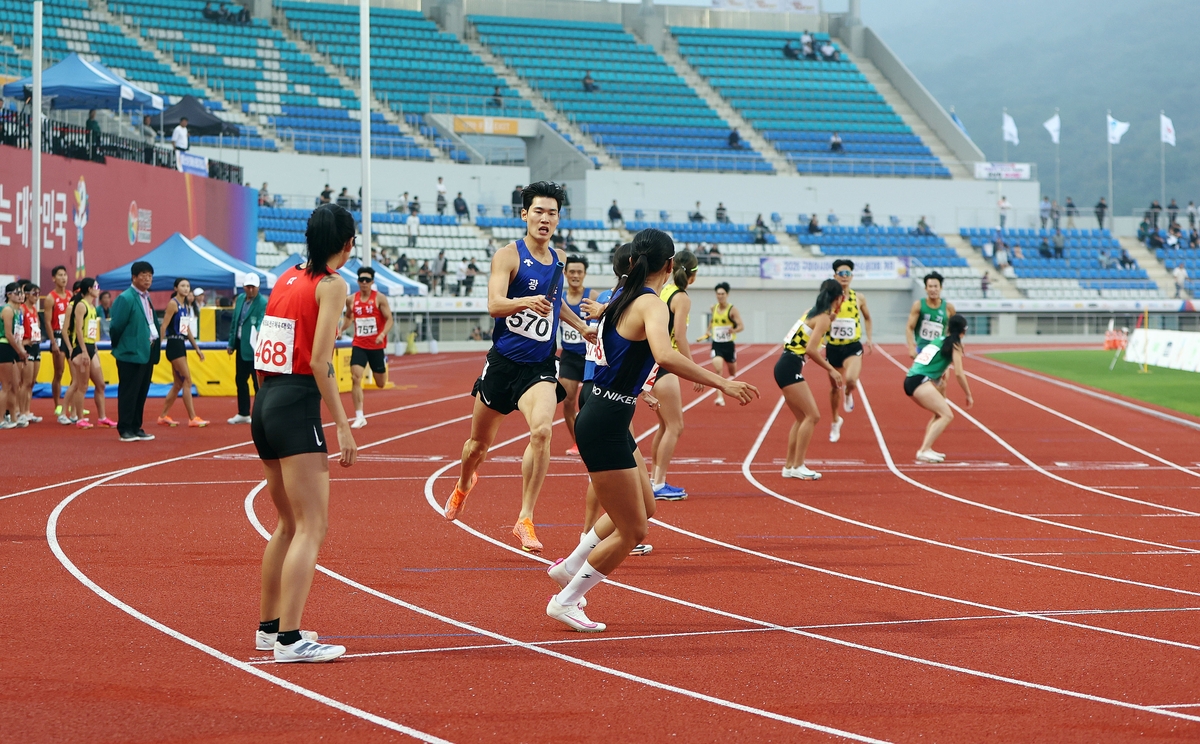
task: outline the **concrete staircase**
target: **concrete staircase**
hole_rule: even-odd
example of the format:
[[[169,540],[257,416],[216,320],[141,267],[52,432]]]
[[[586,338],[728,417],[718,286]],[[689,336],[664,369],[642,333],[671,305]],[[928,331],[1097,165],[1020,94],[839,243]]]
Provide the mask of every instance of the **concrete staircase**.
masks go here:
[[[971,269],[981,275],[986,271],[989,276],[990,282],[989,295],[993,298],[1018,299],[1024,297],[1013,281],[1006,277],[987,261],[982,255],[958,234],[945,234],[941,236],[948,246],[954,249],[958,255],[966,260]]]
[[[1157,283],[1161,297],[1174,297],[1174,279],[1154,254],[1141,242],[1135,238],[1127,237],[1118,238],[1120,244],[1137,262],[1140,267],[1146,270],[1148,277]]]
[[[469,26],[467,36],[462,39],[468,48],[512,88],[518,91],[523,98],[531,103],[534,109],[543,114],[548,122],[553,122],[560,133],[568,135],[573,144],[582,146],[586,155],[596,159],[602,168],[620,168],[620,164],[589,136],[585,134],[567,118],[522,79],[498,57],[477,41],[473,26]]]
[[[789,160],[777,150],[759,133],[685,60],[672,48],[666,48],[659,52],[663,58],[687,83],[712,108],[727,122],[738,131],[741,136],[772,165],[778,175],[793,176],[798,175]]]
[[[863,57],[851,54],[844,44],[840,45],[843,56],[855,64],[869,82],[883,97],[904,122],[930,149],[933,154],[948,168],[955,179],[973,179],[974,175],[965,165],[961,164],[951,150],[930,128],[871,61]]]

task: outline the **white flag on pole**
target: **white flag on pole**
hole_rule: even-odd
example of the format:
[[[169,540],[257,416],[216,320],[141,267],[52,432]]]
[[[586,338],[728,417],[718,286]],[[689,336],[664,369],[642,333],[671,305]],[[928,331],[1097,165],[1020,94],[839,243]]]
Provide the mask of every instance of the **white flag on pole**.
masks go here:
[[[1111,144],[1119,144],[1122,136],[1129,130],[1130,126],[1129,122],[1122,122],[1115,119],[1109,114],[1107,117],[1108,141]]]
[[[1162,142],[1176,147],[1176,140],[1175,131],[1171,119],[1164,114],[1160,114],[1160,136]]]
[[[1054,144],[1059,144],[1060,128],[1060,116],[1056,113],[1052,118],[1043,123],[1049,133]]]
[[[1011,115],[1004,113],[1002,127],[1004,141],[1013,143],[1015,145],[1019,145],[1019,140],[1017,127],[1015,121]]]

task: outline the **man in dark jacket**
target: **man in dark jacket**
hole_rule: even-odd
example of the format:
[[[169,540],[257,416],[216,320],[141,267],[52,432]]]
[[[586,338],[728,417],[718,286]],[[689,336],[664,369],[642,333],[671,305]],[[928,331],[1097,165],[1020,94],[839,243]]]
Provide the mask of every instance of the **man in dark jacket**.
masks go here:
[[[228,424],[247,424],[251,422],[251,400],[249,387],[252,382],[256,394],[258,390],[258,382],[254,367],[255,341],[267,307],[267,299],[259,293],[260,278],[256,273],[248,272],[243,279],[244,292],[237,297],[234,305],[227,352],[235,357],[235,381],[237,392],[238,414],[228,420]]]
[[[153,266],[147,261],[135,261],[131,268],[131,286],[119,295],[111,309],[110,336],[118,373],[118,433],[122,442],[147,441],[156,438],[144,431],[142,423],[146,399],[151,381],[153,369],[159,358],[160,348],[158,326],[149,294],[154,274]]]

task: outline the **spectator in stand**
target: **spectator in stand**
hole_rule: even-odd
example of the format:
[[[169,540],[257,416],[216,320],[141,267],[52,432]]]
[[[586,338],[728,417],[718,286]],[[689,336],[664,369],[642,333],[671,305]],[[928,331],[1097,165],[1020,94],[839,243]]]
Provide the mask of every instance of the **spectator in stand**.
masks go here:
[[[1186,289],[1188,277],[1188,271],[1181,260],[1172,273],[1175,283],[1175,298],[1181,299],[1186,297]]]
[[[144,142],[144,163],[153,165],[155,162],[155,151],[154,147],[158,141],[158,132],[154,129],[152,118],[148,115],[143,117],[141,128],[142,141]]]
[[[247,272],[242,281],[244,291],[235,300],[226,353],[235,357],[235,384],[237,392],[237,414],[228,420],[228,424],[249,424],[251,420],[251,407],[250,384],[253,384],[256,395],[258,390],[258,379],[255,370],[255,347],[256,337],[264,317],[267,305],[267,298],[260,294],[260,277],[255,272]]]
[[[1046,229],[1049,220],[1051,216],[1052,205],[1048,196],[1043,196],[1039,206],[1041,229]]]
[[[816,234],[820,234],[822,231],[817,217],[814,212],[810,217],[807,228],[808,233],[811,235]]]
[[[573,230],[567,230],[564,237],[563,246],[565,251],[569,254],[576,253],[578,249],[575,239],[573,235]]]
[[[802,45],[806,44],[811,46],[814,42],[814,38],[809,31],[804,31],[800,37],[800,41]]]
[[[1189,231],[1188,248],[1191,250],[1195,250],[1200,249],[1200,232],[1194,228]]]
[[[915,233],[920,236],[929,236],[933,234],[928,224],[924,215],[922,215],[919,220],[915,230]]]
[[[447,260],[445,259],[444,251],[440,250],[437,256],[434,260],[431,270],[432,290],[437,294],[443,294],[445,289],[444,285]]]
[[[994,248],[994,265],[1001,270],[1009,266],[1008,249],[1006,244],[1002,238],[998,238],[995,243]]]
[[[504,103],[503,97],[503,92],[500,86],[495,86],[493,94],[487,101],[487,105],[495,107],[503,107]]]
[[[582,81],[583,89],[584,92],[591,93],[600,90],[599,86],[595,82],[590,71],[586,71]]]
[[[419,215],[421,211],[421,205],[419,200],[419,196],[414,195],[411,202],[408,203],[408,211]]]
[[[756,219],[755,225],[752,230],[754,237],[755,244],[768,244],[767,235],[771,232],[764,221],[762,214],[759,214]]]
[[[491,260],[495,253],[497,249],[495,243],[494,238],[489,237],[485,246],[485,253],[489,261]]]
[[[458,192],[453,204],[457,220],[460,224],[464,221],[470,222],[470,215],[468,205],[461,192]]]
[[[1056,200],[1052,201],[1050,214],[1052,227],[1056,230],[1060,229],[1061,215],[1061,209]]]
[[[188,120],[185,116],[174,129],[171,137],[172,143],[176,151],[187,151],[190,145],[188,129]]]
[[[1148,245],[1151,232],[1148,218],[1144,216],[1142,221],[1139,223],[1136,236],[1139,241],[1147,244]]]
[[[160,340],[154,310],[149,293],[155,271],[149,262],[138,260],[131,265],[131,286],[118,297],[113,306],[110,333],[112,340],[112,354],[116,361],[118,376],[118,432],[122,442],[154,440],[154,436],[145,432],[143,425],[144,409],[154,367],[160,356]]]
[[[1162,206],[1158,200],[1152,200],[1149,209],[1149,213],[1151,224],[1153,229],[1157,230],[1160,216],[1162,212]]]
[[[1038,253],[1041,258],[1050,258],[1053,254],[1047,238],[1042,236],[1038,248]]]
[[[696,203],[694,212],[689,214],[689,221],[696,223],[704,222],[706,218],[701,211],[701,202],[697,201]]]
[[[1136,263],[1135,261],[1125,248],[1122,248],[1119,256],[1117,260],[1122,269],[1131,270],[1136,268]]]
[[[613,229],[624,226],[623,216],[619,208],[616,200],[613,201],[608,211],[608,218]]]
[[[801,55],[799,50],[792,46],[792,42],[790,39],[785,42],[783,49],[783,55],[785,59],[794,60],[799,60]]]
[[[436,198],[436,211],[439,216],[443,215],[447,207],[447,201],[445,193],[439,192]]]
[[[353,209],[353,196],[349,194],[348,187],[343,187],[342,191],[338,195],[336,201],[338,205],[348,210]]]
[[[1099,229],[1104,229],[1105,218],[1108,208],[1107,202],[1104,197],[1101,197],[1093,209],[1098,222]]]
[[[258,194],[258,205],[264,207],[269,207],[273,205],[273,200],[269,191],[267,182],[264,182]]]
[[[331,203],[333,191],[329,185],[330,184],[325,184],[324,189],[320,192],[319,203],[324,204]]]
[[[1099,252],[1098,259],[1102,269],[1106,270],[1116,268],[1116,260],[1110,253],[1107,248],[1102,248]]]
[[[709,258],[709,263],[712,265],[720,265],[722,257],[717,245],[714,243],[711,247],[708,254]]]
[[[1165,242],[1162,237],[1157,231],[1151,231],[1148,235],[1146,242],[1148,248],[1153,252],[1163,249],[1169,245]],[[1172,242],[1170,247],[1175,247],[1177,243],[1173,236],[1168,235],[1167,240]]]
[[[1068,196],[1065,205],[1065,209],[1067,220],[1067,228],[1075,228],[1075,224],[1074,217],[1078,214],[1078,210],[1072,199],[1072,197]]]
[[[730,223],[729,222],[727,211],[722,202],[719,202],[715,212],[715,218],[716,222],[724,224]]]
[[[1005,196],[1001,196],[998,202],[999,218],[1000,229],[1004,231],[1009,216],[1011,212],[1011,205]]]
[[[432,282],[431,269],[428,260],[424,260],[417,273],[418,281],[426,286],[430,294],[432,294]]]
[[[827,216],[827,224],[834,225],[839,224],[839,220],[837,216],[832,207],[831,207]]]
[[[396,260],[394,264],[395,271],[403,276],[408,276],[409,274],[410,263],[406,253],[401,253],[399,257]]]
[[[230,17],[229,11],[225,4],[222,2],[217,12],[217,22],[228,22]]]
[[[569,219],[570,211],[570,201],[567,187],[563,184],[562,191],[563,196],[560,204],[559,215],[561,220],[565,220]]]
[[[821,59],[824,61],[840,61],[840,53],[830,41],[826,40],[820,47]]]
[[[89,143],[94,148],[98,147],[100,143],[101,131],[100,125],[96,118],[97,111],[93,109],[89,111],[87,120],[85,124],[85,128],[89,136]]]
[[[478,267],[472,259],[467,263],[466,276],[464,282],[464,290],[463,295],[468,297],[472,295],[474,283],[479,271]]]
[[[743,146],[740,134],[736,128],[730,130],[730,132],[727,139],[728,145],[731,149],[742,149]]]
[[[99,296],[96,309],[100,324],[100,336],[101,340],[110,340],[111,313],[111,308],[113,303],[113,299],[109,291],[102,291]]]
[[[1019,242],[1015,242],[1009,249],[1009,252],[1012,259],[1020,260],[1024,260],[1023,249]]]
[[[415,209],[411,211],[406,219],[407,247],[416,248],[420,229],[420,217]]]
[[[1167,206],[1167,221],[1168,225],[1176,222],[1179,209],[1176,199],[1172,198]]]
[[[455,271],[455,279],[454,296],[464,296],[464,291],[466,287],[468,260],[465,255],[461,260]]]
[[[812,42],[802,42],[801,47],[801,51],[804,58],[808,60],[816,60],[817,58],[816,45]]]
[[[860,224],[863,226],[874,226],[873,215],[868,204],[866,204],[863,209],[860,218]]]
[[[437,180],[436,186],[436,190],[439,195],[445,196],[448,192],[443,177],[439,176]]]
[[[1060,259],[1064,257],[1065,239],[1061,229],[1056,228],[1053,240],[1054,252],[1054,257]]]
[[[519,218],[523,207],[522,187],[516,184],[510,198],[510,203],[512,210],[511,214],[513,218]]]
[[[708,246],[705,242],[701,241],[692,252],[696,255],[697,259],[699,265],[710,265],[709,256],[709,251]]]
[[[213,21],[219,20],[219,14],[212,6],[212,2],[207,2],[202,10],[202,16],[206,19]]]
[[[982,295],[986,300],[989,290],[990,276],[986,269],[980,279],[980,286]]]
[[[839,133],[835,131],[831,134],[829,146],[831,152],[844,152],[843,141]]]
[[[1189,223],[1189,230],[1194,231],[1197,229],[1197,217],[1200,216],[1200,211],[1195,204],[1194,201],[1189,201],[1186,210]]]

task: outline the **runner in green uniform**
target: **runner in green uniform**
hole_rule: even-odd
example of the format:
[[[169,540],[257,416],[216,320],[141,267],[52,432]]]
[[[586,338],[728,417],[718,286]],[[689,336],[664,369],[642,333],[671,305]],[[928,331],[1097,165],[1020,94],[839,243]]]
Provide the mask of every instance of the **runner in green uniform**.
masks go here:
[[[907,341],[910,357],[915,358],[920,350],[927,344],[945,334],[949,318],[955,315],[955,310],[952,304],[942,299],[943,277],[937,271],[927,274],[924,278],[926,297],[913,303],[907,324]]]
[[[932,412],[933,416],[927,426],[923,441],[916,454],[916,459],[922,462],[939,463],[945,460],[945,455],[932,449],[935,442],[953,419],[953,415],[943,391],[937,388],[937,383],[952,365],[956,377],[966,396],[965,408],[970,409],[974,403],[963,366],[962,338],[966,335],[967,321],[963,316],[952,316],[949,321],[948,333],[927,343],[917,355],[913,365],[908,371],[904,384],[905,393],[923,408]]]

